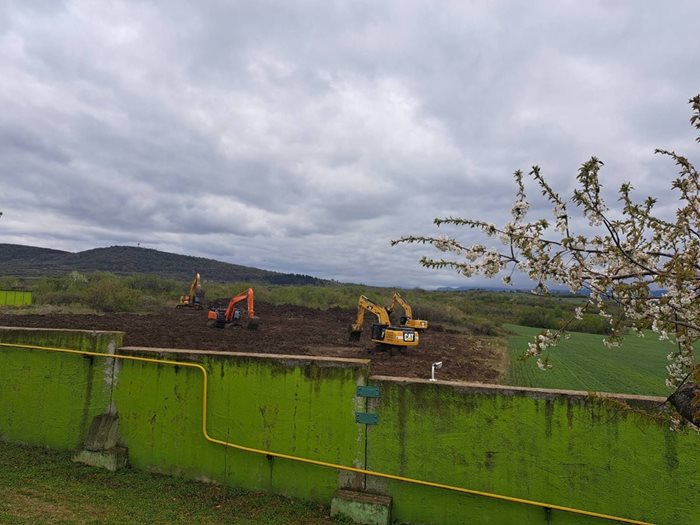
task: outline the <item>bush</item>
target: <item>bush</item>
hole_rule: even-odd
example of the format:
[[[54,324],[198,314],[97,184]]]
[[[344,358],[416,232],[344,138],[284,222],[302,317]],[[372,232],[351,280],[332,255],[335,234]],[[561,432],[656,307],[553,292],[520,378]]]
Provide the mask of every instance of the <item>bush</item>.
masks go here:
[[[557,323],[552,314],[548,311],[541,308],[534,307],[524,310],[521,314],[518,320],[519,325],[538,328],[553,329],[561,327],[561,323]]]
[[[489,319],[483,317],[471,315],[466,315],[459,324],[465,326],[471,335],[482,336],[500,336],[505,334],[504,330],[496,323],[495,323]]]
[[[427,320],[430,323],[438,322],[455,324],[460,323],[465,314],[458,308],[449,304],[431,303],[421,303],[417,305],[411,303],[414,318]],[[401,311],[399,305],[396,310]]]
[[[188,290],[191,283],[184,284],[172,279],[166,279],[155,275],[145,274],[137,274],[126,277],[124,280],[127,286],[131,288],[148,294],[154,296],[174,294],[183,295]]]
[[[97,310],[105,312],[136,311],[140,305],[141,293],[128,287],[127,283],[111,274],[100,273],[90,276],[88,286],[85,295],[85,303],[89,306]]]
[[[573,321],[567,328],[568,331],[577,332],[583,332],[604,335],[611,335],[611,326],[608,320],[595,314],[584,314],[583,319]]]

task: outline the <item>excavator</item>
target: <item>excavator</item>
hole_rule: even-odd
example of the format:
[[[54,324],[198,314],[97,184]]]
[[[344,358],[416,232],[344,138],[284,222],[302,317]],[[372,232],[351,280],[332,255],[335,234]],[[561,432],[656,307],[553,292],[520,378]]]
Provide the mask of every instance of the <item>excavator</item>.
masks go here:
[[[362,294],[358,302],[358,308],[356,322],[350,325],[350,340],[355,341],[359,340],[363,329],[365,311],[368,311],[377,317],[378,322],[372,324],[370,338],[374,342],[383,346],[404,348],[417,346],[419,342],[419,335],[417,331],[410,327],[401,327],[391,326],[389,315],[386,308],[375,303]]]
[[[255,316],[254,305],[254,293],[252,288],[248,288],[247,290],[238,294],[231,298],[226,308],[221,307],[217,308],[212,307],[208,312],[208,325],[219,328],[227,328],[233,326],[239,326],[243,324],[242,319],[243,315],[240,309],[235,306],[243,301],[247,301],[246,317],[247,316],[246,328],[253,330],[257,329],[259,322],[259,318]]]
[[[199,273],[196,274],[191,284],[188,295],[180,296],[179,302],[176,306],[176,308],[191,308],[202,309],[202,301],[204,296],[204,292],[201,283],[201,278]]]
[[[414,319],[411,306],[402,298],[398,292],[393,293],[392,303],[386,309],[389,314],[391,314],[396,304],[400,304],[404,311],[404,315],[400,317],[399,325],[413,328],[417,330],[424,330],[428,328],[428,321],[419,319]]]

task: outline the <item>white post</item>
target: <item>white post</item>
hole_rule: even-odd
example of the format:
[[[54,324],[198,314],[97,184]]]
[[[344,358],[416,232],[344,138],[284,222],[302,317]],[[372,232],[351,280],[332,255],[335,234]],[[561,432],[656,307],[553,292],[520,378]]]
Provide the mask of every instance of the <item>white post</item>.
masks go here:
[[[432,363],[431,372],[431,377],[430,381],[438,381],[435,377],[435,373],[436,369],[440,369],[442,366],[442,361],[438,362],[436,362]]]

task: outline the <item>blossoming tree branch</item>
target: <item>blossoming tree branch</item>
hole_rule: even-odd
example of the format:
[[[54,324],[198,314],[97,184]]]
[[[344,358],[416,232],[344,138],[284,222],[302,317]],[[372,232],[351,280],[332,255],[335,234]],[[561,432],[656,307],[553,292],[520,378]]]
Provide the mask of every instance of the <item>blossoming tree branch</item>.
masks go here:
[[[599,176],[604,163],[594,157],[579,167],[577,187],[569,199],[563,199],[544,178],[539,167],[533,167],[529,174],[553,210],[551,219],[528,219],[529,204],[521,170],[514,173],[517,192],[511,211],[512,219],[501,227],[484,221],[455,217],[437,218],[434,222],[438,227],[445,225],[463,226],[478,230],[495,241],[489,246],[482,244],[466,245],[449,236],[407,236],[391,242],[429,244],[447,255],[438,258],[422,257],[419,263],[428,268],[451,268],[467,277],[478,275],[493,277],[506,274],[502,281],[509,285],[515,272],[525,272],[536,284],[534,292],[546,294],[551,285],[563,285],[573,293],[585,293],[585,299],[574,315],[580,318],[584,311],[592,311],[608,318],[612,330],[605,343],[615,347],[630,330],[642,336],[642,330],[650,329],[662,339],[670,339],[676,344],[668,355],[667,384],[671,389],[690,388],[693,408],[700,404],[700,393],[693,383],[700,384],[700,367],[694,359],[693,347],[700,337],[700,184],[698,171],[688,159],[672,151],[656,150],[657,154],[669,157],[677,166],[678,174],[671,184],[679,203],[674,217],[661,218],[655,209],[657,200],[651,196],[640,202],[633,200],[631,183],[623,183],[618,191],[618,206],[612,208],[604,201]],[[550,366],[542,352],[559,341],[563,330],[541,332],[524,355],[536,357],[541,369]],[[700,94],[689,101],[692,107],[691,124],[700,131]],[[574,211],[588,220],[589,228],[582,232],[573,230]],[[685,417],[698,423],[697,409]]]

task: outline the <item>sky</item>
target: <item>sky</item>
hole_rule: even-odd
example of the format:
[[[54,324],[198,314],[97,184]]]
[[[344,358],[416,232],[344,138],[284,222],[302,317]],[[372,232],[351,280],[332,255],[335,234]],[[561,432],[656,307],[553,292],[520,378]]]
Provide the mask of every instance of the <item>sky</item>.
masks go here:
[[[606,163],[600,177],[612,204],[619,184],[631,180],[639,197],[658,196],[663,210],[671,214],[675,204],[668,188],[677,171],[670,161],[653,154],[655,148],[673,149],[697,161],[699,155],[687,100],[700,92],[700,2],[608,1],[264,1],[114,1],[0,0],[0,238],[0,242],[76,251],[116,245],[140,246],[271,270],[380,286],[420,287],[500,285],[496,282],[421,268],[419,257],[439,255],[430,247],[404,244],[392,247],[390,241],[406,235],[454,235],[466,244],[485,241],[474,232],[434,227],[434,217],[457,216],[506,223],[515,194],[512,172],[537,164],[557,192],[571,194],[579,166],[594,154]],[[546,216],[550,209],[535,198],[530,213]]]

